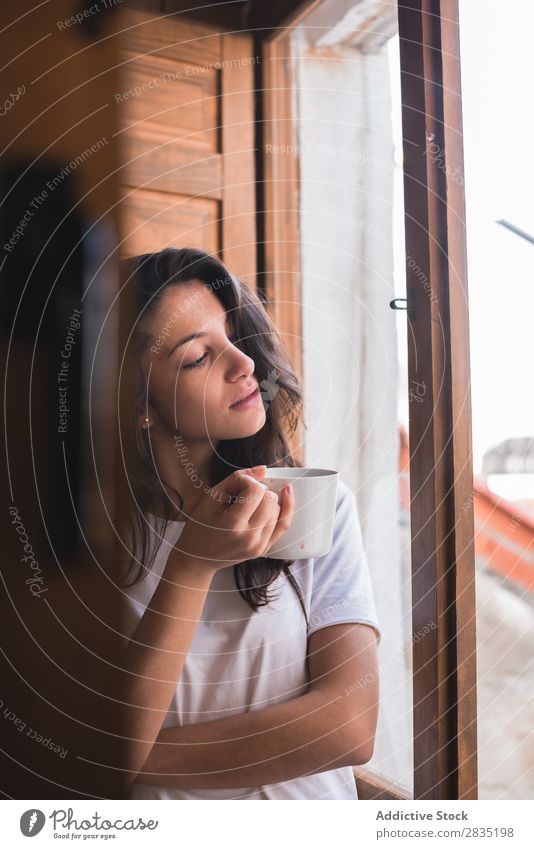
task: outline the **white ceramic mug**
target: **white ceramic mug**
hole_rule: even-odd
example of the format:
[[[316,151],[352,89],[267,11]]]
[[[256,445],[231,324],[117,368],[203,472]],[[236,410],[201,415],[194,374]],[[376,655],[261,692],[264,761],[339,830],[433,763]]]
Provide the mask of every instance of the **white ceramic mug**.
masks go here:
[[[313,468],[287,467],[267,467],[265,474],[261,481],[270,490],[278,494],[285,485],[289,483],[293,486],[294,502],[294,509],[290,527],[278,539],[271,550],[267,550],[265,556],[276,559],[302,559],[321,556],[328,553],[332,545],[338,480],[340,474],[336,471]]]

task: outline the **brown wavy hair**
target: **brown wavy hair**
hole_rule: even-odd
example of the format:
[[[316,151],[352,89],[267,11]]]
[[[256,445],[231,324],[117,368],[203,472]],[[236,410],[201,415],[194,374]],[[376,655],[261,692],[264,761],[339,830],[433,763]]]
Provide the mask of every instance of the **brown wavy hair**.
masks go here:
[[[130,495],[127,512],[127,527],[132,547],[129,569],[137,562],[140,567],[130,586],[144,578],[150,569],[173,511],[162,485],[175,492],[183,509],[183,497],[163,478],[155,467],[148,430],[137,426],[139,414],[147,407],[147,387],[140,359],[151,339],[139,326],[156,308],[167,287],[199,281],[208,286],[224,307],[229,316],[237,346],[253,360],[258,381],[266,410],[266,422],[259,432],[249,437],[219,441],[209,472],[209,486],[218,484],[237,468],[247,468],[256,465],[300,467],[299,463],[291,454],[285,434],[296,430],[302,413],[302,389],[281,338],[258,295],[242,280],[233,275],[219,259],[198,249],[186,247],[181,249],[170,248],[129,258],[122,261],[124,287],[132,321],[125,352],[125,370],[132,375],[136,398],[125,396],[124,402],[128,411],[127,424],[121,435]],[[272,601],[268,587],[284,572],[297,594],[306,618],[306,612],[299,586],[289,568],[295,561],[258,557],[234,565],[236,588],[254,611]],[[151,535],[148,515],[156,507],[163,516],[158,533]]]

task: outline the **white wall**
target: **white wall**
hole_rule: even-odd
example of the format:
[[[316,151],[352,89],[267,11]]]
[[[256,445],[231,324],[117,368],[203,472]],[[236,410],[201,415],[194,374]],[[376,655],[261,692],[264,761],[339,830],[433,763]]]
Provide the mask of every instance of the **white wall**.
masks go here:
[[[301,256],[303,307],[306,465],[338,469],[341,477],[355,492],[383,635],[380,650],[381,676],[381,702],[375,754],[368,767],[412,789],[411,681],[406,643],[410,638],[409,557],[400,550],[407,544],[399,525],[397,411],[398,374],[396,318],[388,303],[394,297],[392,236],[393,156],[389,70],[385,44],[368,53],[349,47],[334,47],[310,53],[297,30],[299,136],[301,172]]]

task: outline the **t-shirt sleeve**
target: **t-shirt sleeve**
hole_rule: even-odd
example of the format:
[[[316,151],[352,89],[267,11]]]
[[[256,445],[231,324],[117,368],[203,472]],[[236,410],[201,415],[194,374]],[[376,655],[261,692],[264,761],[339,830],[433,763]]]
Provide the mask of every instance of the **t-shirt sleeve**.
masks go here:
[[[334,624],[349,622],[368,624],[372,626],[377,633],[379,644],[381,639],[381,627],[378,620],[368,564],[364,549],[355,496],[351,489],[343,482],[339,480],[338,485],[336,509],[332,547],[327,554],[314,559],[308,635],[324,627]]]

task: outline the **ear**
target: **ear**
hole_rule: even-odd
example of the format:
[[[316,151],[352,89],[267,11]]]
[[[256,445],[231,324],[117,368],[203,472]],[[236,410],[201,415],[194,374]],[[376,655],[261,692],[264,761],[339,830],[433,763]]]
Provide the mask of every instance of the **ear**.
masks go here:
[[[139,408],[137,416],[137,426],[139,429],[146,430],[150,429],[154,424],[156,420],[155,412],[150,402],[142,408]]]

